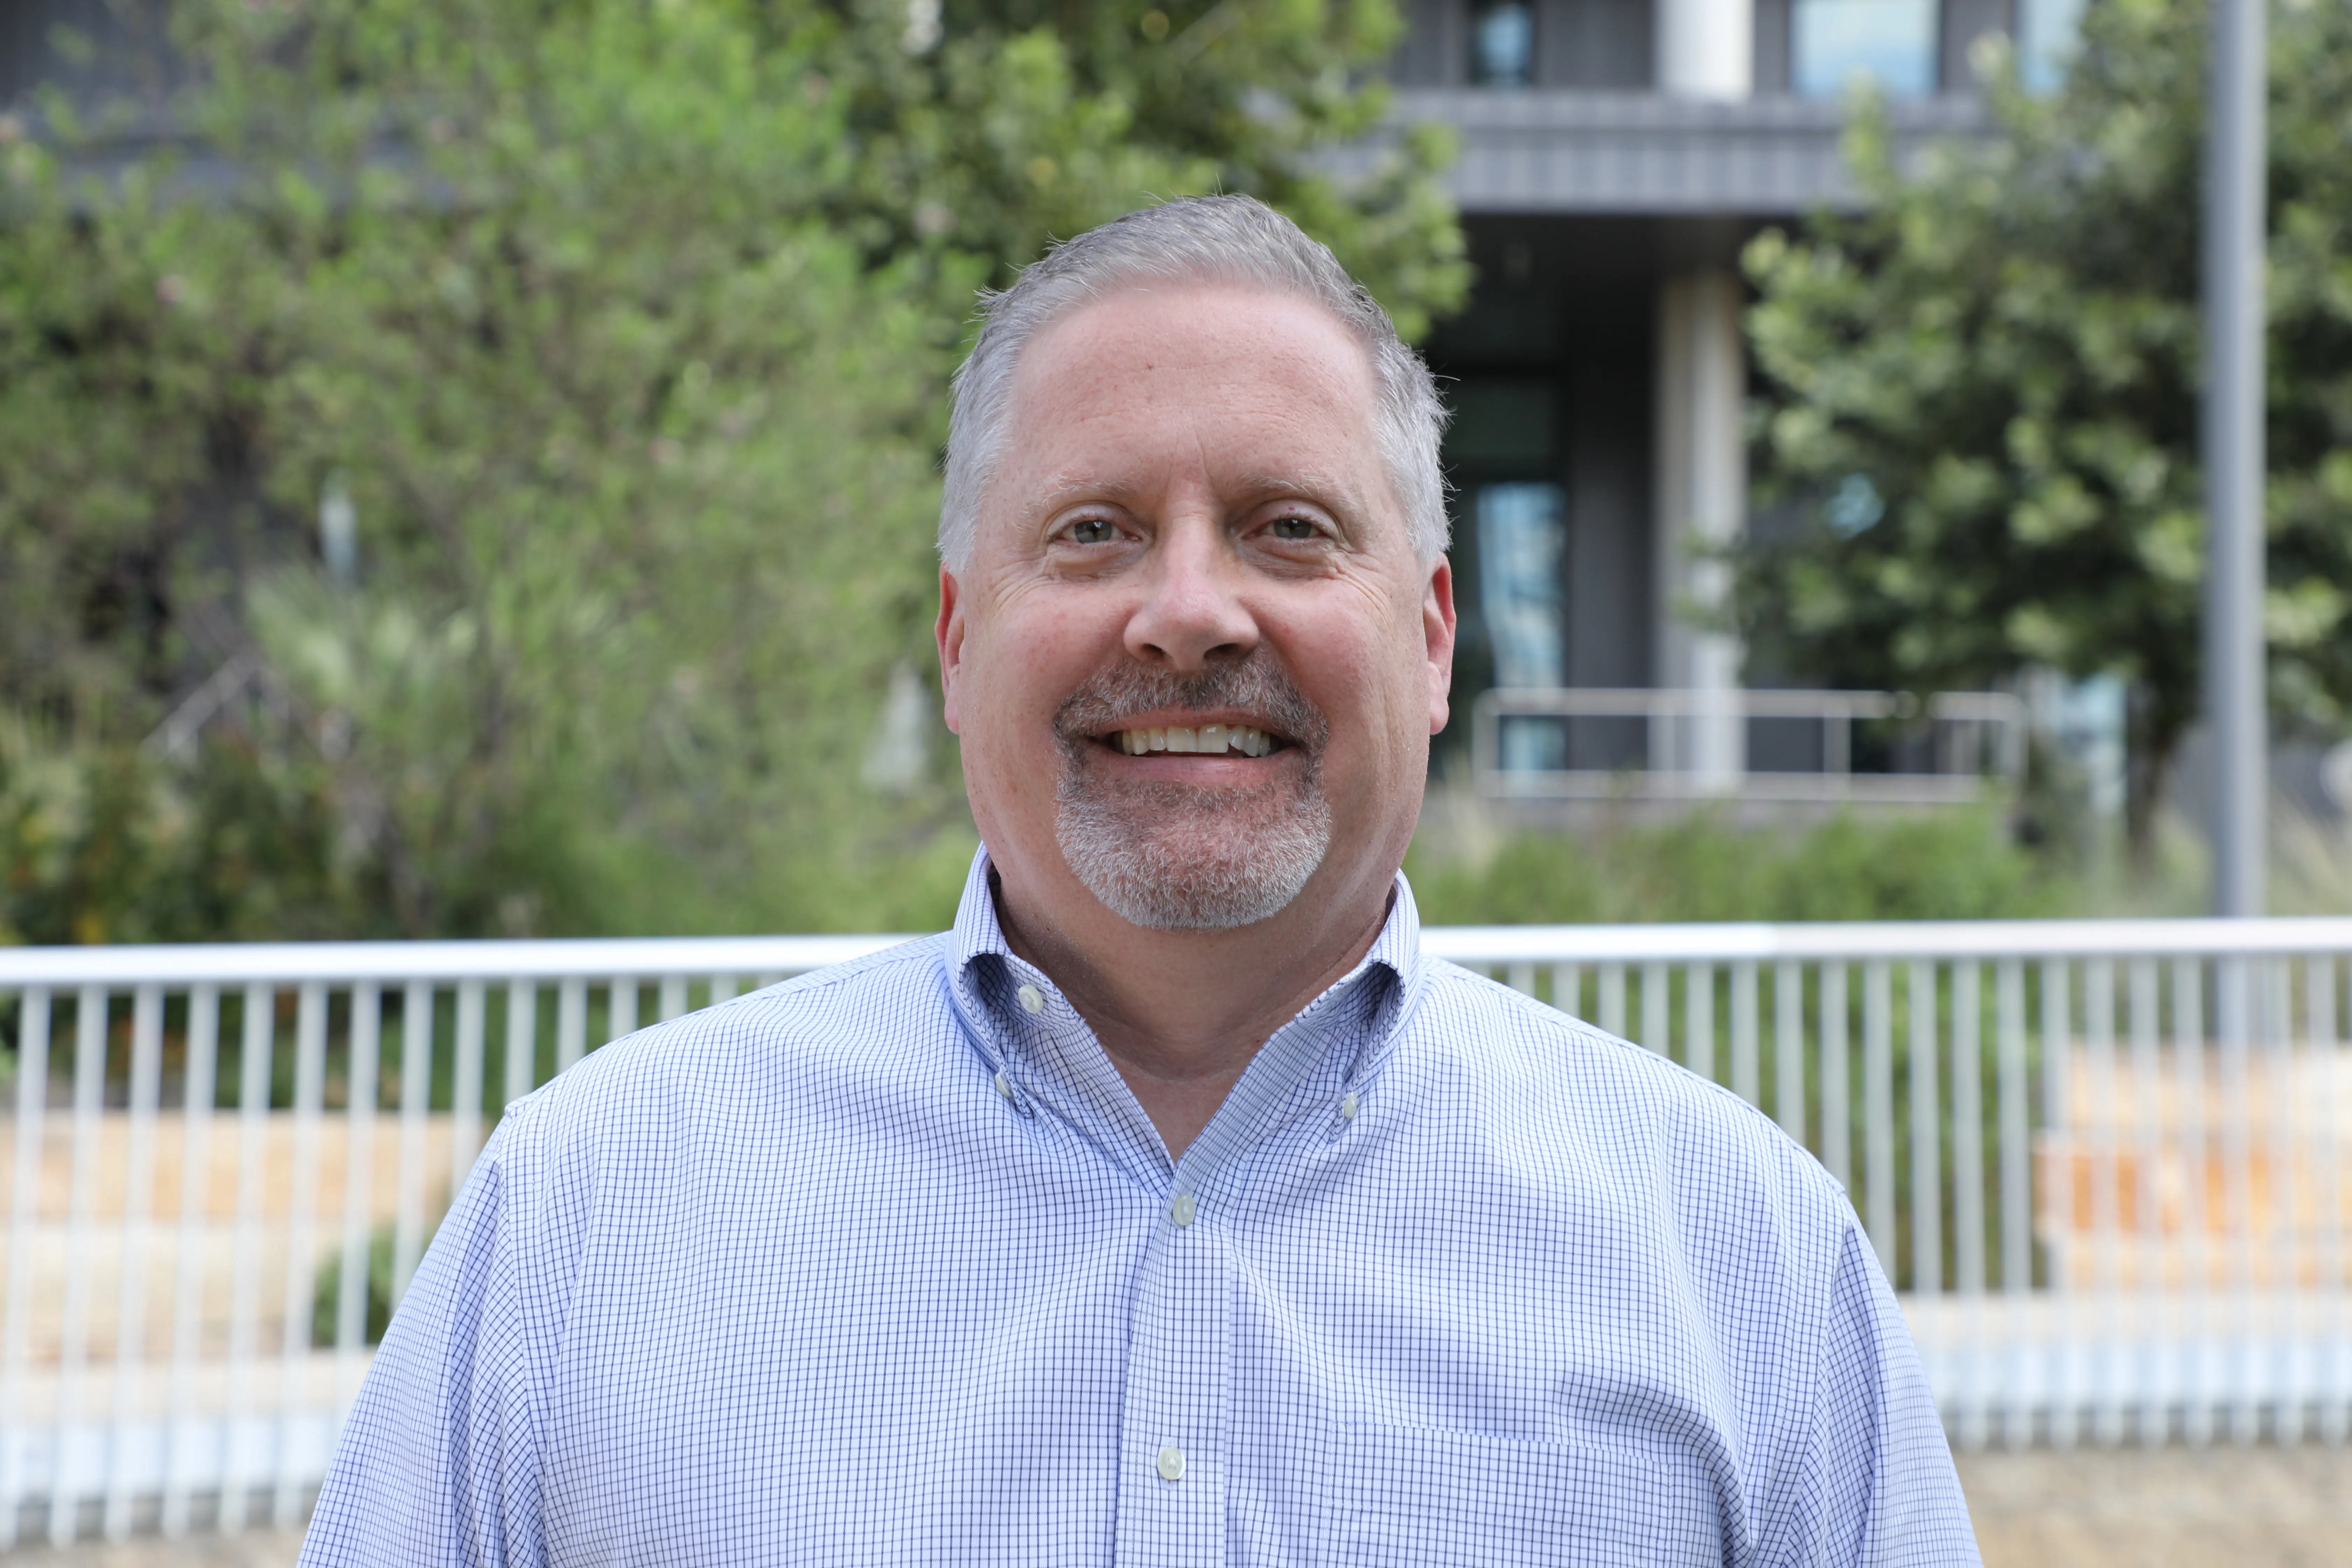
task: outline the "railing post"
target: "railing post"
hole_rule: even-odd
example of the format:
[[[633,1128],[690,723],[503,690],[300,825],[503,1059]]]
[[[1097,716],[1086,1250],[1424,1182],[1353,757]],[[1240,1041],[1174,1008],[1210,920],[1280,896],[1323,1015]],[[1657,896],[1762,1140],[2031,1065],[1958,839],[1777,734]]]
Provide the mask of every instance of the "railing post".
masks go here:
[[[2032,1289],[2032,1221],[2024,973],[2021,961],[2013,956],[2000,959],[1996,977],[1997,1080],[1999,1131],[2000,1259],[2002,1294],[2011,1305],[2011,1323],[2022,1321],[2021,1308]],[[2026,1399],[2025,1346],[2012,1341],[2003,1371],[1999,1417],[2004,1447],[2022,1447],[2030,1437],[2031,1407]]]
[[[298,1004],[291,1166],[288,1189],[289,1240],[281,1321],[278,1449],[271,1521],[278,1530],[291,1530],[299,1521],[302,1479],[296,1434],[303,1405],[302,1392],[310,1366],[314,1316],[320,1126],[323,1109],[323,1087],[328,1006],[325,984],[312,980],[300,986]]]
[[[2319,1321],[2333,1333],[2318,1378],[2316,1422],[2319,1436],[2332,1446],[2345,1442],[2347,1422],[2344,1305],[2346,1290],[2340,1118],[2344,1110],[2343,1078],[2336,1002],[2336,963],[2333,955],[2315,952],[2305,957],[2308,1050],[2315,1074],[2311,1092],[2318,1131],[2315,1156],[2320,1208],[2315,1291],[2319,1300]]]
[[[2165,1148],[2160,1065],[2158,974],[2155,961],[2143,957],[2132,959],[2127,971],[2127,1005],[2138,1138],[2137,1168],[2132,1188],[2139,1292],[2146,1331],[2152,1333],[2161,1319],[2166,1258],[2161,1177]],[[2149,1392],[2159,1385],[2163,1370],[2151,1352],[2141,1368],[2137,1418],[2139,1440],[2146,1446],[2158,1446],[2167,1438],[2168,1417],[2162,1403]]]
[[[2051,1215],[2048,1273],[2060,1310],[2060,1331],[2051,1352],[2047,1381],[2052,1392],[2049,1437],[2053,1447],[2063,1450],[2074,1447],[2079,1428],[2071,1293],[2078,1263],[2074,1239],[2077,1212],[2077,1153],[2074,1144],[2069,1077],[2071,1073],[2069,973],[2066,960],[2044,959],[2041,966],[2041,1022],[2044,1086],[2044,1124],[2049,1143],[2044,1202]]]
[[[1735,962],[1732,973],[1731,1067],[1733,1092],[1761,1110],[1760,1061],[1759,1001],[1759,968],[1752,959]]]
[[[1775,1119],[1792,1140],[1801,1145],[1807,1142],[1805,1105],[1806,1056],[1802,1013],[1803,1004],[1802,967],[1794,962],[1784,960],[1775,964]]]
[[[2206,1024],[2200,960],[2177,958],[2171,970],[2176,1073],[2180,1099],[2180,1138],[2191,1167],[2183,1193],[2183,1273],[2196,1306],[2185,1359],[2183,1438],[2193,1448],[2210,1442],[2216,1411],[2209,1394],[2210,1303],[2216,1283],[2208,1245],[2210,1224],[2207,1199],[2214,1163],[2207,1115]]]
[[[391,1302],[395,1314],[412,1279],[425,1243],[424,1191],[434,1037],[435,988],[430,982],[411,981],[404,991],[397,1189]]]
[[[112,1428],[117,1434],[129,1430],[137,1414],[137,1397],[144,1372],[149,1247],[145,1243],[153,1220],[155,1142],[161,1089],[163,998],[161,986],[149,982],[134,990],[127,1152],[113,1368]],[[108,1541],[127,1539],[132,1524],[130,1468],[118,1444],[110,1444],[102,1530]]]
[[[504,1048],[504,1082],[501,1110],[531,1092],[536,1086],[536,1046],[537,986],[528,979],[515,978],[508,982],[507,1024]]]
[[[347,1100],[346,1188],[336,1308],[337,1385],[339,1403],[355,1398],[364,1361],[373,1241],[374,1127],[381,1097],[381,985],[370,980],[353,984],[351,1000],[351,1035]]]
[[[1899,1289],[1896,1222],[1895,1161],[1893,1105],[1891,968],[1885,959],[1873,959],[1864,965],[1864,1144],[1866,1176],[1865,1226],[1889,1286]]]
[[[1821,1042],[1822,1162],[1835,1180],[1850,1189],[1852,1182],[1850,1086],[1849,1076],[1848,964],[1842,960],[1830,960],[1819,965],[1819,1006]]]
[[[1927,960],[1909,963],[1906,987],[1909,1009],[1907,1087],[1911,1113],[1912,1219],[1912,1289],[1931,1298],[1943,1290],[1941,1118],[1937,1106],[1937,989],[1936,965]]]
[[[5,1324],[0,1324],[0,1413],[7,1413],[0,1437],[0,1549],[16,1544],[26,1479],[26,1404],[24,1394],[36,1231],[39,1217],[50,1029],[50,992],[47,986],[31,986],[21,992],[15,1110],[15,1140]]]
[[[89,1251],[95,1223],[96,1182],[100,1159],[110,997],[105,986],[81,986],[76,1003],[75,1066],[72,1109],[72,1162],[69,1194],[67,1272],[49,1518],[49,1539],[52,1546],[64,1547],[77,1537],[82,1481],[75,1459],[87,1370],[92,1284]]]
[[[1698,1076],[1712,1082],[1716,1077],[1715,1041],[1715,965],[1706,961],[1695,961],[1685,972],[1685,996],[1687,1043],[1686,1066]]]
[[[272,1058],[274,1052],[274,987],[257,983],[245,986],[241,1010],[237,1183],[232,1274],[225,1436],[220,1450],[220,1529],[233,1533],[246,1527],[251,1504],[252,1479],[244,1469],[252,1446],[248,1415],[258,1328],[258,1255],[266,1176]]]
[[[165,1468],[159,1525],[166,1539],[184,1536],[189,1524],[191,1442],[189,1430],[194,1424],[194,1386],[202,1342],[202,1308],[206,1279],[202,1246],[209,1217],[210,1131],[216,1091],[219,989],[215,984],[198,983],[190,989],[183,1113],[183,1138],[177,1273],[163,1460]],[[0,1410],[11,1405],[0,1398]]]
[[[1671,1035],[1669,974],[1664,963],[1653,962],[1643,965],[1642,1037],[1639,1043],[1654,1052],[1671,1058]]]

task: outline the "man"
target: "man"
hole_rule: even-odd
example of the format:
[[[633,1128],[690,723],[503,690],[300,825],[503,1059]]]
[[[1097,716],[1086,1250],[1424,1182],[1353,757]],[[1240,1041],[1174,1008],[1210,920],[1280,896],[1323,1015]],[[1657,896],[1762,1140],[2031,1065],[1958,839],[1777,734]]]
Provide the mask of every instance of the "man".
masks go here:
[[[995,300],[957,386],[943,517],[939,654],[983,849],[951,932],[764,991],[613,1045],[512,1110],[488,1145],[384,1342],[317,1510],[310,1563],[1973,1563],[1971,1532],[1911,1345],[1844,1196],[1800,1148],[1730,1094],[1497,985],[1423,958],[1402,863],[1445,705],[1454,627],[1432,381],[1374,303],[1290,223],[1249,199],[1220,196],[1136,213],[1058,248]]]

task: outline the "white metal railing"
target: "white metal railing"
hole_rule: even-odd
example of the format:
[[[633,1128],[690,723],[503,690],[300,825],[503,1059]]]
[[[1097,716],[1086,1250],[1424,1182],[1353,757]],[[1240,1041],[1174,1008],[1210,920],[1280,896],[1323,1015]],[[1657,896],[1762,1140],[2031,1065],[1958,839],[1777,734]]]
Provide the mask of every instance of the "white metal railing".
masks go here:
[[[2020,699],[2000,692],[1947,692],[1919,700],[1907,693],[1760,689],[1503,688],[1482,692],[1473,702],[1472,752],[1475,786],[1486,795],[1507,798],[1690,800],[1719,795],[1786,803],[1958,804],[1977,798],[1988,775],[2013,784],[2023,777],[2028,714]],[[1900,771],[1856,771],[1855,727],[1888,721],[1913,728],[1915,757]],[[1503,736],[1510,724],[1547,726],[1557,732],[1559,767],[1508,765]],[[1769,736],[1790,732],[1810,757],[1806,764],[1760,769],[1750,764]]]
[[[1575,1012],[1729,1086],[1810,1147],[1845,1186],[1905,1305],[1948,1422],[1959,1443],[2342,1437],[2352,1415],[2352,1313],[2347,1313],[2352,920],[1431,929],[1426,948]],[[610,1037],[901,938],[835,938],[0,950],[0,1032],[15,1070],[0,1167],[6,1271],[0,1303],[0,1539],[296,1521],[316,1486],[377,1333],[500,1108]]]

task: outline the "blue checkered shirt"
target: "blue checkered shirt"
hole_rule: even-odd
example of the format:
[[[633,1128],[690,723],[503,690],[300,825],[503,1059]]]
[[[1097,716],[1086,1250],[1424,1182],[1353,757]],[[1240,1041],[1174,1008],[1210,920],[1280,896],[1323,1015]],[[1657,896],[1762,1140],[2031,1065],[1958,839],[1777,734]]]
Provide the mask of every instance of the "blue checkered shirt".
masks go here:
[[[441,1228],[370,1373],[316,1509],[304,1564],[1963,1564],[1978,1556],[1940,1426],[1895,1304],[1840,1188],[1764,1116],[1684,1069],[1460,968],[1424,959],[1406,883],[1366,959],[1266,1042],[1202,1135],[1176,1161],[1054,982],[1013,955],[999,930],[983,854],[951,931],[770,988],[608,1046],[509,1110]]]

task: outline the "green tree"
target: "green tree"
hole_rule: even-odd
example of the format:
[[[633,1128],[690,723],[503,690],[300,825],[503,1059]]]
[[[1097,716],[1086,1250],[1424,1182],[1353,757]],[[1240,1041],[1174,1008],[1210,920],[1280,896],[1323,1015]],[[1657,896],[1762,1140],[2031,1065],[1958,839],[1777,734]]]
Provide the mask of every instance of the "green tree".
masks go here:
[[[1802,236],[1769,230],[1749,247],[1747,268],[1761,296],[1748,324],[1766,389],[1759,410],[1765,481],[1804,509],[1793,533],[1754,549],[1742,563],[1737,610],[1751,643],[1795,667],[1842,681],[1919,689],[1985,684],[2033,664],[2129,679],[2132,836],[2144,846],[2158,787],[2199,702],[2198,630],[2204,542],[2197,450],[2199,226],[2206,12],[2190,0],[2105,0],[2086,11],[2081,49],[2061,89],[2047,97],[2021,91],[2005,57],[1988,56],[1991,133],[1935,148],[1911,168],[1898,164],[1881,113],[1862,113],[1849,144],[1866,202],[1858,216],[1822,216]],[[2280,9],[2273,49],[2270,280],[2269,636],[2273,700],[2292,722],[2337,729],[2352,694],[2352,9],[2294,2]]]
[[[973,290],[1044,242],[1157,195],[1223,185],[1262,190],[1333,238],[1407,319],[1449,304],[1463,286],[1458,235],[1434,188],[1430,142],[1411,139],[1380,178],[1344,191],[1311,173],[1312,153],[1380,109],[1347,71],[1387,45],[1385,6],[1233,5],[1225,22],[1119,8],[950,10],[930,37],[923,8],[579,0],[550,5],[339,0],[289,9],[199,0],[179,13],[198,82],[177,105],[194,151],[98,180],[72,173],[92,134],[54,103],[49,137],[12,134],[0,224],[0,700],[17,715],[0,759],[10,883],[0,927],[34,938],[905,925],[941,920],[969,847],[951,756],[867,766],[877,719],[925,663],[942,391]],[[122,755],[202,671],[243,660],[255,672],[186,768],[138,768]],[[319,545],[322,497],[358,518],[355,571]],[[145,894],[100,900],[89,866],[136,858]]]

